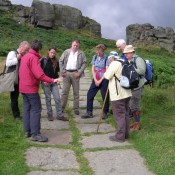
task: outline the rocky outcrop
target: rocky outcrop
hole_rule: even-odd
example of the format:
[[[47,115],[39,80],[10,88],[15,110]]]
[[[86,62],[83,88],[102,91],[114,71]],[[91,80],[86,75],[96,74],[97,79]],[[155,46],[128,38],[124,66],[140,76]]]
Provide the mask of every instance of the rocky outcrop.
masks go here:
[[[10,10],[12,5],[10,1],[6,0],[0,0],[0,9],[3,10]]]
[[[85,29],[92,33],[96,36],[101,37],[101,25],[95,21],[87,17],[82,16],[82,12],[81,11],[77,9],[72,7],[59,4],[55,4],[51,5],[50,3],[46,3],[38,0],[33,0],[30,12],[30,16],[31,22],[34,26],[39,27],[53,28],[54,27],[61,27],[69,29],[74,29],[72,30],[79,29]]]
[[[144,47],[152,46],[159,47],[163,48],[171,52],[175,49],[175,36],[174,31],[172,28],[168,27],[164,28],[163,27],[153,28],[155,27],[148,23],[144,24],[132,24],[128,26],[127,25],[126,32],[127,43],[130,44],[131,44],[137,47],[139,46]]]
[[[32,24],[36,27],[40,27],[53,28],[55,19],[54,7],[49,3],[36,0],[34,0],[31,6],[30,13],[30,17],[31,21],[30,19],[31,24]]]
[[[33,0],[31,7],[27,7],[20,5],[12,5],[10,1],[6,0],[0,0],[0,8],[1,10],[5,10],[9,12],[9,15],[12,11],[13,15],[13,18],[20,23],[26,23],[31,24],[36,27],[49,28],[64,28],[72,30],[81,29],[86,29],[88,32],[93,34],[98,37],[101,37],[101,25],[95,21],[87,17],[82,16],[82,12],[81,11],[77,9],[72,7],[59,4],[55,4],[51,5],[50,3],[44,2],[37,0]]]

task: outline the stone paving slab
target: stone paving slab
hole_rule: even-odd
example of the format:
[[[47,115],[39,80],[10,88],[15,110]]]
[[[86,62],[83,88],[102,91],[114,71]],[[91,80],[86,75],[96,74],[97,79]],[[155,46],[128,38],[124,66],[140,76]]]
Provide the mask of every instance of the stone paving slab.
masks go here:
[[[54,170],[63,169],[75,169],[75,170],[79,169],[79,165],[76,161],[76,159],[73,151],[64,149],[56,148],[40,148],[32,147],[28,149],[26,153],[26,162],[28,166],[33,167],[45,169],[49,170],[50,169]]]
[[[48,121],[48,119],[46,118],[41,118],[41,128],[44,129],[54,129],[58,130],[65,129],[69,129],[69,122],[67,121],[63,121],[55,119],[54,121]]]
[[[81,109],[80,111],[80,115],[78,116],[74,115],[74,120],[78,123],[92,123],[97,124],[100,118],[101,109],[94,109],[93,114],[94,117],[92,118],[82,119],[81,116],[86,113],[86,109]],[[102,120],[101,123],[105,122],[105,120]]]
[[[123,143],[111,141],[109,140],[109,136],[116,134],[114,133],[109,133],[107,134],[102,134],[87,136],[83,136],[81,142],[83,144],[83,148],[109,148],[117,146],[123,146],[132,145],[127,141],[123,142]]]
[[[82,123],[78,124],[77,122],[76,126],[80,131],[82,133],[86,133],[97,132],[97,126],[99,125],[95,124],[84,124]],[[113,132],[115,131],[115,127],[114,129],[110,124],[102,123],[101,123],[99,128],[99,132],[102,133]]]
[[[27,174],[28,175],[81,175],[77,172],[63,171],[33,171]]]
[[[83,82],[80,86],[80,90],[83,91],[88,91],[90,86],[90,84],[86,82],[85,85]]]
[[[72,140],[72,135],[70,131],[65,131],[49,130],[42,130],[42,135],[46,136],[47,138],[48,136],[48,142],[44,142],[43,144],[52,145],[68,145]],[[36,143],[38,143],[37,141]]]
[[[90,165],[94,171],[95,173],[95,175],[153,175],[153,173],[149,171],[145,167],[143,158],[140,156],[138,151],[130,149],[123,149],[125,150],[120,149],[116,150],[108,150],[92,152],[87,152],[85,153],[85,157],[87,158],[90,163]]]
[[[93,107],[96,108],[101,108],[101,104],[96,100],[94,100]],[[85,101],[81,101],[81,103],[79,105],[80,108],[86,108],[87,106],[87,102]],[[73,107],[71,106],[73,106],[73,101],[68,101],[69,106]]]

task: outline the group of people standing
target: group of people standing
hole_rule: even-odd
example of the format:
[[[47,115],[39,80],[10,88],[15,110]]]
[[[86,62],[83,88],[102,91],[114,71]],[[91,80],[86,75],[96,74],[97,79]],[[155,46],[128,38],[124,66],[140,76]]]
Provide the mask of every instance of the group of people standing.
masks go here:
[[[51,94],[53,95],[56,108],[56,119],[64,121],[69,121],[64,115],[64,112],[68,99],[70,89],[71,85],[73,89],[73,109],[75,115],[79,115],[79,100],[80,78],[84,76],[84,71],[87,65],[86,57],[83,51],[79,49],[80,43],[79,39],[74,39],[71,44],[71,48],[64,51],[59,60],[56,58],[57,49],[53,47],[49,49],[46,57],[41,58],[40,51],[42,48],[42,43],[36,39],[30,45],[27,41],[23,41],[19,46],[18,51],[12,51],[8,54],[6,64],[9,70],[13,67],[19,68],[19,82],[16,86],[15,91],[11,93],[11,105],[13,114],[16,119],[20,119],[20,114],[18,106],[18,101],[19,91],[23,97],[23,119],[24,129],[26,137],[31,137],[31,140],[35,141],[44,142],[48,141],[48,138],[41,135],[40,130],[41,106],[41,102],[39,94],[39,88],[40,82],[45,95],[48,119],[50,121],[54,121],[53,111],[51,105]],[[106,45],[102,44],[97,45],[95,49],[96,54],[93,57],[91,62],[92,66],[92,82],[87,93],[87,106],[86,113],[80,117],[84,119],[93,117],[93,101],[99,89],[104,102],[105,101],[103,112],[103,119],[106,119],[109,111],[109,96],[112,104],[112,111],[118,125],[118,128],[115,136],[110,136],[109,140],[123,142],[129,137],[129,129],[138,130],[140,129],[140,107],[141,95],[143,91],[144,81],[144,76],[146,68],[145,64],[141,61],[144,59],[136,59],[136,70],[139,74],[141,78],[140,79],[139,87],[133,90],[125,89],[117,82],[118,89],[118,93],[116,93],[116,85],[114,73],[119,79],[121,75],[122,65],[119,61],[113,61],[119,59],[130,62],[135,56],[135,51],[132,45],[127,45],[123,39],[119,39],[116,43],[117,48],[122,51],[122,55],[119,57],[118,53],[114,51],[110,52],[109,56],[105,55]],[[129,111],[130,111],[135,120],[133,124],[129,125]],[[62,95],[60,95],[58,85],[61,81],[61,76],[63,79]]]

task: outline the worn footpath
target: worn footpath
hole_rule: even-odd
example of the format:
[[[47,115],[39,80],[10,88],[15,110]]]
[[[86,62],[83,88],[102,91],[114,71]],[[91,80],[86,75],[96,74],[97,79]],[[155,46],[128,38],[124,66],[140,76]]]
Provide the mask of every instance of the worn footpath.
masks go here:
[[[153,175],[153,173],[148,170],[144,163],[144,159],[140,155],[138,151],[134,149],[128,140],[123,143],[113,142],[108,139],[109,135],[114,135],[116,129],[109,124],[108,125],[106,121],[102,121],[97,134],[97,128],[101,110],[101,105],[95,98],[94,103],[94,118],[88,119],[81,119],[81,115],[85,113],[86,103],[86,98],[87,92],[91,83],[91,79],[89,75],[88,71],[86,71],[86,77],[81,79],[80,88],[80,115],[76,115],[71,111],[73,103],[73,97],[72,92],[70,92],[67,113],[63,113],[71,120],[68,122],[64,122],[59,120],[49,121],[47,119],[47,115],[45,103],[44,94],[41,94],[42,102],[42,106],[41,133],[49,138],[49,141],[45,143],[40,143],[36,142],[36,146],[32,146],[25,152],[26,163],[30,168],[31,171],[26,175],[81,175],[91,174],[98,175]],[[72,148],[73,134],[77,129],[79,134],[78,140],[79,146],[83,153],[83,157],[87,162],[87,166],[91,171],[86,172],[81,169],[81,160]],[[53,108],[55,113],[54,101],[52,101]],[[60,91],[61,94],[61,88]]]

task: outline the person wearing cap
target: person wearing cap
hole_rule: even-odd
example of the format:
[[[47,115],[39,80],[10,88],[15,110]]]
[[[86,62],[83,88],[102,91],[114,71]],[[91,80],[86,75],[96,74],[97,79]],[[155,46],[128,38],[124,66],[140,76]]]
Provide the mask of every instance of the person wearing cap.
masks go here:
[[[116,60],[119,59],[120,59],[120,58],[117,52],[115,51],[111,51],[108,56],[108,60],[110,64],[111,62]]]
[[[92,66],[92,71],[93,79],[90,87],[87,94],[87,106],[86,113],[80,117],[84,119],[88,118],[92,118],[93,116],[93,104],[94,98],[99,90],[101,91],[101,95],[104,101],[106,95],[107,95],[106,101],[104,107],[103,113],[103,117],[101,118],[105,119],[107,118],[107,114],[109,111],[109,94],[106,94],[107,93],[108,85],[108,80],[104,79],[104,74],[109,65],[108,58],[107,60],[107,55],[103,52],[106,50],[106,46],[104,44],[100,44],[96,46],[96,55],[94,55],[91,62]]]
[[[138,88],[132,89],[132,96],[130,102],[130,109],[134,119],[134,122],[130,125],[130,129],[135,130],[140,130],[140,116],[141,112],[140,108],[141,104],[141,96],[143,92],[145,81],[146,83],[146,80],[144,76],[146,71],[146,65],[144,60],[140,57],[135,54],[135,50],[133,46],[131,45],[126,45],[126,46],[123,51],[123,53],[126,57],[129,63],[130,61],[134,62],[136,66],[136,70],[139,75],[140,75],[139,86]]]
[[[118,50],[122,52],[122,55],[120,56],[123,61],[127,61],[127,59],[123,53],[123,51],[126,45],[126,43],[124,39],[118,39],[116,42],[116,46]]]
[[[130,89],[126,89],[122,87],[121,86],[119,82],[120,81],[116,81],[114,75],[120,79],[121,75],[122,67],[122,65],[120,61],[111,61],[112,59],[114,60],[114,58],[118,60],[118,55],[115,54],[115,52],[110,52],[108,58],[111,62],[108,69],[107,70],[104,74],[104,78],[108,80],[109,80],[109,87],[110,99],[111,99],[113,115],[114,115],[117,125],[118,123],[118,128],[114,136],[113,135],[109,136],[110,141],[123,142],[129,137],[129,103],[131,95],[131,91]],[[116,88],[117,85],[117,90]],[[117,92],[118,89],[118,94]]]

